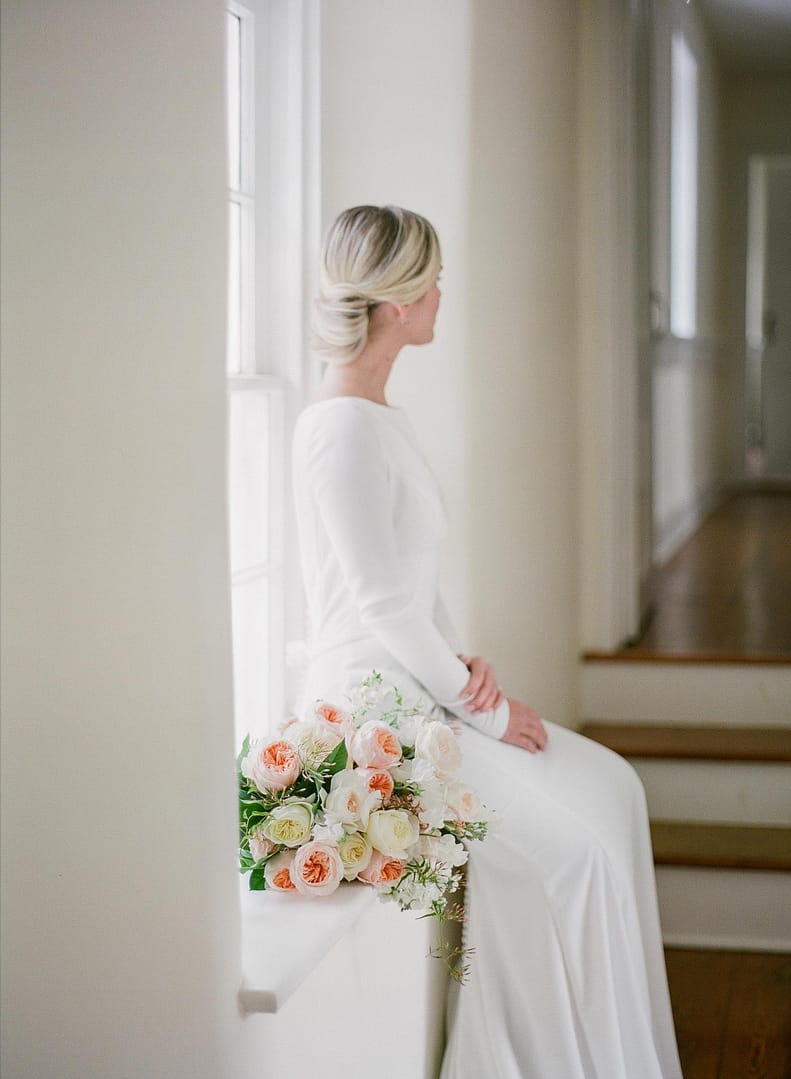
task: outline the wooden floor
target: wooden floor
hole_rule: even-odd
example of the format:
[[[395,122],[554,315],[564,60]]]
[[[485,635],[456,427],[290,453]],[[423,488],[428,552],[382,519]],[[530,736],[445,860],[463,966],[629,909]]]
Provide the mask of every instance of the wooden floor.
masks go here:
[[[642,636],[626,651],[635,659],[638,655],[706,657],[714,659],[779,659],[791,662],[791,488],[734,494],[718,508],[660,572],[654,582],[652,616]]]
[[[666,952],[668,976],[684,1079],[791,1079],[791,955],[754,953],[700,951],[668,948]]]

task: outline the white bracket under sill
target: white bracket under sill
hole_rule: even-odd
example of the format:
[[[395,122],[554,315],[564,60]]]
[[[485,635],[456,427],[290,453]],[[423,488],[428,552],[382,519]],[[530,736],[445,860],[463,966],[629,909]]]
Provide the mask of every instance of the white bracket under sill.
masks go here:
[[[242,983],[237,997],[242,1014],[276,1013],[314,970],[327,953],[348,933],[371,905],[380,902],[374,888],[359,884],[342,885],[332,896],[314,898],[268,891],[249,892],[246,876],[242,882],[241,909],[242,939]]]

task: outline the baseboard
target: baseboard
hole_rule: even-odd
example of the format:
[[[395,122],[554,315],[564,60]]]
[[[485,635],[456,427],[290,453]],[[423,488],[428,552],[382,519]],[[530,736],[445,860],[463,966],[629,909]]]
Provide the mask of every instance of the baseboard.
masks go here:
[[[730,486],[718,480],[704,492],[700,494],[689,504],[670,515],[667,520],[658,526],[655,538],[653,558],[656,568],[661,567],[673,557],[713,511],[720,505],[727,495]]]

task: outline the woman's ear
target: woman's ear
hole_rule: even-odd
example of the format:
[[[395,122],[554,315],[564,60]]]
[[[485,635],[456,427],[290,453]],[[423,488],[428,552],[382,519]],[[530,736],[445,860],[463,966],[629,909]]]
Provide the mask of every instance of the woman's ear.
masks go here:
[[[405,304],[391,304],[396,314],[397,319],[400,325],[405,325],[409,323],[409,305]]]

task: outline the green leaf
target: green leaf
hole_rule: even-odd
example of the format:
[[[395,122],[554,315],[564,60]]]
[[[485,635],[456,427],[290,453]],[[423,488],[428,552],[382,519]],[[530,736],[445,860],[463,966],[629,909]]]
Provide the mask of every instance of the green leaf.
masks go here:
[[[329,776],[334,775],[346,767],[348,760],[348,753],[345,741],[341,741],[324,760],[321,765],[321,769],[323,773]]]
[[[249,882],[249,890],[265,890],[264,862],[260,860],[251,871]]]
[[[241,770],[241,762],[248,753],[250,745],[250,736],[248,732],[244,739],[241,750],[236,760],[237,770]]]

